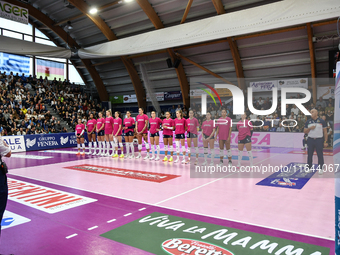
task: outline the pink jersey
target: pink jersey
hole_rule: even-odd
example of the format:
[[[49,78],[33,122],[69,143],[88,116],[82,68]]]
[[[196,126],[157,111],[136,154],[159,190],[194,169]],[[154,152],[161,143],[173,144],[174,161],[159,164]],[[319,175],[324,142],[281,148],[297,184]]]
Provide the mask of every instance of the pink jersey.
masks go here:
[[[113,134],[119,136],[123,135],[122,134],[122,119],[120,118],[115,118],[114,121],[114,129]],[[117,134],[117,133],[119,129],[119,125],[120,127],[121,125],[119,133]]]
[[[240,120],[237,124],[237,130],[239,131],[238,136],[238,140],[242,140],[246,138],[247,136],[251,136],[251,132],[252,126],[251,128],[251,123],[247,120],[244,121]]]
[[[113,126],[112,126],[114,122],[114,120],[112,116],[108,117],[105,120],[105,134],[112,134],[113,132]]]
[[[83,124],[77,124],[75,130],[76,128],[76,134],[79,135],[85,130],[85,125]]]
[[[231,120],[231,118],[227,117],[226,118],[220,117],[215,123],[216,127],[219,127],[218,136],[219,134],[219,140],[228,140],[229,135],[231,126],[232,125]]]
[[[135,124],[135,120],[131,117],[129,118],[125,118],[124,121],[124,127],[129,127],[134,125]],[[132,132],[134,132],[134,128],[130,128],[129,130],[129,128],[125,130],[125,133],[127,133],[131,131]]]
[[[183,134],[185,133],[186,123],[186,119],[183,118],[181,119],[176,118],[174,121],[175,125],[175,134]]]
[[[186,126],[188,127],[187,132],[189,132],[193,134],[198,134],[197,128],[199,127],[199,123],[197,119],[195,118],[191,118],[193,119],[188,118],[187,120],[186,118]]]
[[[150,133],[152,134],[156,134],[154,133],[159,132],[155,129],[160,129],[160,126],[162,123],[161,119],[156,117],[155,119],[151,118],[149,119],[150,127]]]
[[[207,136],[210,136],[212,134],[214,127],[214,121],[212,120],[208,120],[210,121],[204,121],[202,125],[203,134]]]
[[[97,130],[102,131],[100,130],[104,130],[105,126],[106,125],[104,125],[103,129],[101,129],[103,124],[105,124],[105,120],[104,118],[101,118],[97,120]]]
[[[145,122],[148,120],[148,116],[145,114],[144,113],[141,117],[141,115],[137,115],[136,119],[137,123],[137,131],[140,132],[142,131],[145,126]],[[147,127],[146,127],[143,133],[148,133],[148,131]]]
[[[174,120],[170,118],[168,119],[164,119],[162,123],[162,125],[166,126],[167,127],[174,127]],[[163,127],[163,135],[171,135],[172,137],[173,133],[173,129],[168,129]]]
[[[88,120],[87,124],[87,128],[88,132],[93,132],[95,129],[97,122],[95,119],[91,119],[93,120]]]

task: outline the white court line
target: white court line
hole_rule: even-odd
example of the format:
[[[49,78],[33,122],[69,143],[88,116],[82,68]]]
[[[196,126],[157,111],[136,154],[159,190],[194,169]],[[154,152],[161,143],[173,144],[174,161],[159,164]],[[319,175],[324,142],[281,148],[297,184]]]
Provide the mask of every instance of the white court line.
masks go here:
[[[98,226],[94,226],[90,228],[88,228],[88,230],[92,230],[98,228]]]
[[[79,234],[74,234],[67,236],[66,239],[69,239],[78,235]]]
[[[197,187],[190,190],[184,192],[177,195],[161,201],[155,204],[156,205],[158,205],[165,202],[181,196],[185,194],[189,193],[193,191],[201,188],[210,184],[218,181],[232,175],[238,173],[236,172],[224,176],[218,179],[212,180],[214,181],[209,182]],[[279,155],[274,155],[272,156],[260,161],[253,165],[256,165],[264,161]]]
[[[240,221],[232,219],[216,216],[189,211],[184,210],[176,208],[163,206],[161,205],[156,205],[159,207],[172,210],[184,212],[192,214],[214,218],[234,222],[240,223],[253,226],[259,227],[281,231],[288,233],[298,234],[299,235],[317,238],[325,240],[329,240],[334,241],[334,238],[329,238],[329,237],[313,235],[301,232],[298,232],[285,229],[274,228],[271,226],[262,225],[251,223],[244,221]],[[9,173],[12,175],[31,179],[47,183],[49,183],[61,186],[80,190],[88,192],[106,196],[116,198],[122,199],[128,201],[139,203],[146,204],[150,206],[155,206],[156,204],[147,203],[144,201],[140,201],[132,199],[128,199],[123,197],[118,196],[114,196],[110,194],[108,194],[92,191],[87,189],[79,188],[72,186],[62,184],[45,180],[22,175],[13,173]],[[256,165],[268,159],[283,154],[281,153],[277,153],[279,154],[274,153],[276,154],[271,157],[267,158],[258,162],[254,163],[254,165]],[[291,150],[291,148],[290,148],[285,151]]]
[[[142,211],[146,209],[145,207],[140,209],[137,211]]]
[[[132,214],[133,213],[127,213],[129,214],[125,214],[124,217],[126,217]]]
[[[108,221],[106,222],[109,223],[116,221],[116,219],[113,219]]]

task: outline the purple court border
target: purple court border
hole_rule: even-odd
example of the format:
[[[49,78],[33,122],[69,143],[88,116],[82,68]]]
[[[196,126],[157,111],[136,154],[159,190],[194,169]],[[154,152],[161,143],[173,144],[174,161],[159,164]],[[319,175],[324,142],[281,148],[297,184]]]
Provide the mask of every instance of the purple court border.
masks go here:
[[[330,248],[330,254],[335,254],[335,242],[330,240],[298,234],[262,227],[226,220],[179,211],[137,202],[126,200],[85,191],[59,185],[9,174],[8,177],[14,179],[31,183],[59,190],[97,199],[98,201],[84,206],[95,206],[95,204],[99,202],[103,204],[107,203],[113,205],[119,205],[126,209],[129,208],[129,211],[134,210],[136,211],[130,216],[116,222],[114,228],[121,226],[145,216],[154,212],[157,212],[194,220],[242,230],[256,233],[305,243]],[[139,208],[147,208],[142,211],[138,211]],[[100,217],[104,219],[106,217],[101,214]],[[108,231],[112,229],[112,227],[108,226]],[[98,234],[104,234],[106,230],[101,233]],[[125,210],[121,208],[120,210]]]

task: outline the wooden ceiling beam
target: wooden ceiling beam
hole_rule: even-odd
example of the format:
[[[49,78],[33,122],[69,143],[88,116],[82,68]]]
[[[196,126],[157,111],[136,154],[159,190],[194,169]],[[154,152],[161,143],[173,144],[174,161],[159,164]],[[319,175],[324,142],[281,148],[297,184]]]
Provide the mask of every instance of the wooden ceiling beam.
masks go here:
[[[160,29],[165,27],[164,26],[162,22],[152,6],[151,5],[148,0],[136,0],[136,1],[140,6],[153,24],[156,29]]]
[[[176,67],[176,72],[180,86],[182,94],[183,104],[187,106],[189,108],[190,104],[189,91],[189,85],[185,72],[185,71],[183,66],[181,62],[177,68]],[[156,29],[160,29],[164,28],[164,26],[154,9],[147,0],[136,0],[138,4],[139,4],[151,21]],[[173,63],[177,57],[176,58],[175,54],[172,49],[167,49],[167,51]]]
[[[232,38],[228,38],[228,41],[229,45],[232,55],[234,63],[236,73],[238,80],[238,86],[239,86],[241,90],[245,90],[245,82],[244,77],[245,79],[242,63],[237,45],[236,40],[235,42]]]
[[[122,61],[121,60],[120,58],[118,59],[112,60],[103,62],[99,62],[99,63],[92,64],[92,66],[99,66],[113,63],[118,62]]]
[[[177,54],[175,55],[186,61],[194,65],[204,71],[221,80],[226,83],[230,84],[234,84],[232,83],[221,76],[215,73],[199,64],[192,60],[178,53],[174,53]]]
[[[184,13],[181,21],[180,24],[183,24],[185,21],[188,15],[190,9],[193,2],[193,0],[189,0]]]
[[[224,14],[226,13],[222,2],[221,0],[212,0],[214,6],[216,10],[218,15]]]
[[[312,81],[312,85],[313,103],[315,104],[317,100],[317,89],[316,80],[317,76],[316,65],[315,48],[314,47],[313,38],[314,34],[313,33],[313,29],[311,23],[307,23],[308,42],[309,46],[310,55],[311,67]]]
[[[54,26],[54,21],[46,15],[32,5],[28,4],[18,1],[10,0],[6,0],[6,2],[28,9],[29,15],[38,20],[52,31],[57,35],[66,43],[72,48],[80,48],[76,41],[65,31],[59,26]],[[99,96],[102,101],[108,101],[109,97],[104,84],[95,68],[92,65],[90,61],[86,61],[82,60],[84,65],[90,74],[97,88]]]
[[[113,32],[100,16],[97,14],[89,14],[89,7],[87,3],[82,0],[67,0],[77,8],[93,22],[101,31],[110,42],[117,39],[116,35]],[[146,96],[144,88],[140,78],[136,69],[131,60],[127,60],[125,56],[121,56],[120,58],[123,62],[128,72],[132,82],[136,94],[139,107],[146,107],[146,99],[145,101]]]
[[[68,18],[57,23],[55,23],[55,26],[57,26],[67,23],[69,21],[75,20],[85,16],[84,12],[83,14],[82,12],[81,14]],[[119,4],[120,1],[114,1],[114,2],[101,6],[97,8],[98,12],[102,11],[117,4]]]
[[[166,50],[160,50],[156,51],[144,53],[133,55],[127,56],[127,59],[130,59],[142,57],[153,55],[159,54],[161,53],[165,53],[168,51]]]

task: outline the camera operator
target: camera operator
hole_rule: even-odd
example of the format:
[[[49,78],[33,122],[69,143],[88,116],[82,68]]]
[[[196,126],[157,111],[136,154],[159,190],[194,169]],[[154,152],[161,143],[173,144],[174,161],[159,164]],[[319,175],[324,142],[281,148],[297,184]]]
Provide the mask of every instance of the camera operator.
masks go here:
[[[5,163],[2,158],[3,157],[10,157],[11,155],[11,150],[7,144],[0,135],[0,218],[2,221],[3,216],[7,203],[8,192],[7,177],[6,175],[8,171]],[[0,228],[0,234],[1,232],[1,226]]]

